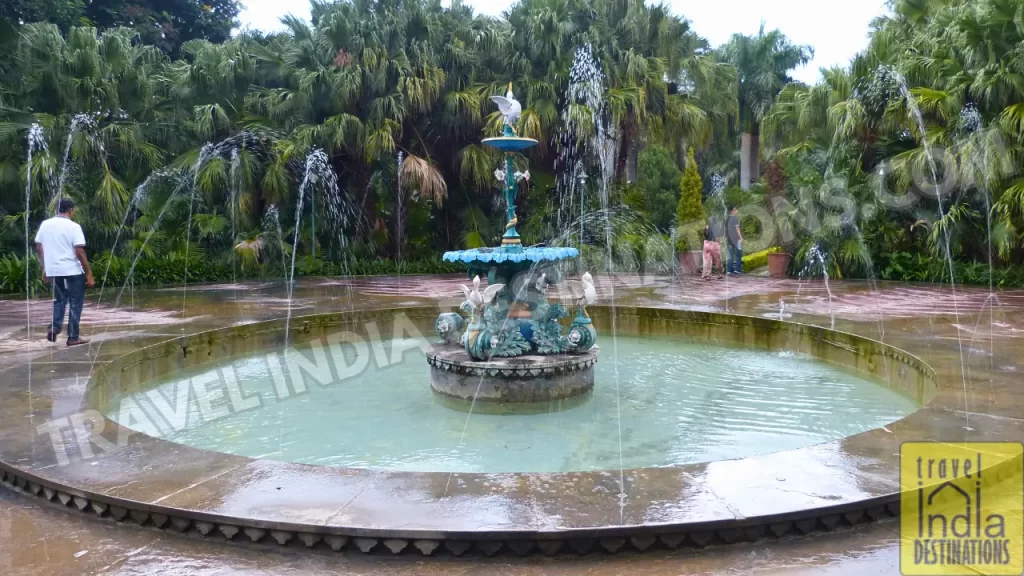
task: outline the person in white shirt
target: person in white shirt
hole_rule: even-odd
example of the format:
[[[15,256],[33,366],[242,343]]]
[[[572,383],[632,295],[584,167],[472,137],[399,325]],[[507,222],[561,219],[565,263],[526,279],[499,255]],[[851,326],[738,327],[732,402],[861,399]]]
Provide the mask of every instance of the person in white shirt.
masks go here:
[[[47,340],[55,342],[62,329],[66,309],[70,306],[67,346],[74,346],[89,342],[80,338],[79,327],[86,286],[91,287],[96,285],[85,252],[85,238],[81,226],[74,222],[75,204],[71,199],[66,198],[59,201],[58,215],[42,222],[35,238],[37,254],[43,265],[43,283],[52,283],[54,293],[53,320],[47,331]]]

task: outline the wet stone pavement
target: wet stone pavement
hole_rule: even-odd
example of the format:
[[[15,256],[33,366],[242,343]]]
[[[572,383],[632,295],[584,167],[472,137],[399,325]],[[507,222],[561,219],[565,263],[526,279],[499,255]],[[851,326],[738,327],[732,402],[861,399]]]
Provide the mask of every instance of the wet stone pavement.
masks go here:
[[[693,550],[524,558],[371,556],[259,544],[244,545],[183,535],[83,515],[77,511],[0,487],[0,571],[12,574],[296,574],[319,573],[370,574],[817,574],[898,574],[897,522],[889,520],[807,536]],[[752,316],[778,315],[783,300],[788,320],[841,330],[884,341],[919,356],[938,371],[940,388],[936,411],[954,426],[946,431],[953,437],[984,439],[990,434],[1024,439],[1024,404],[1019,393],[1024,365],[1024,292],[957,288],[956,294],[947,286],[918,286],[901,284],[833,283],[831,300],[822,283],[750,278],[706,283],[692,278],[615,277],[596,279],[602,304],[735,313]],[[60,373],[75,364],[90,365],[110,360],[149,342],[222,327],[284,317],[290,309],[282,283],[252,283],[241,285],[207,285],[127,292],[119,295],[90,293],[83,318],[83,334],[93,342],[72,354],[42,338],[51,308],[47,301],[0,300],[0,382],[29,379],[33,373]],[[462,278],[392,278],[306,280],[296,286],[290,314],[297,316],[338,311],[458,303]]]

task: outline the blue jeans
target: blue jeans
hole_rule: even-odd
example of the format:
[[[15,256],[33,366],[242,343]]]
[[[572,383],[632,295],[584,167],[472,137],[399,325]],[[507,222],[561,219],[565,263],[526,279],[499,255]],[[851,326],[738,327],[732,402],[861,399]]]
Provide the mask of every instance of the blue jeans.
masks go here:
[[[743,272],[742,253],[742,248],[730,244],[729,248],[727,272],[731,274],[740,274]]]
[[[73,276],[53,277],[49,278],[54,290],[53,316],[51,328],[54,334],[61,332],[66,308],[70,307],[70,314],[68,324],[68,340],[79,340],[79,325],[84,302],[85,280],[85,274],[80,274]]]

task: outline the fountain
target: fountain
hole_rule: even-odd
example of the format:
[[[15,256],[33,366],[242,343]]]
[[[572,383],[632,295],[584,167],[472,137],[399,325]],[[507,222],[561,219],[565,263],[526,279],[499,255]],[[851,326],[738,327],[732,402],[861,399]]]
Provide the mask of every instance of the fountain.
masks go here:
[[[33,124],[30,128],[28,133],[25,202],[24,226],[25,234],[25,282],[27,314],[27,318],[31,318],[28,307],[32,296],[30,274],[31,267],[29,263],[32,252],[32,245],[30,241],[30,224],[33,172],[33,156],[36,151],[45,151],[47,147],[43,128],[38,124]]]
[[[828,297],[828,301],[830,324],[830,329],[835,329],[835,314],[833,306],[833,294],[830,286],[829,265],[829,260],[819,243],[811,246],[808,252],[806,265],[800,274],[801,278],[818,272],[822,275],[824,282],[824,286]]]
[[[301,287],[307,297],[323,294],[315,315],[292,315],[296,230],[284,232],[276,204],[266,208],[263,236],[251,242],[261,254],[276,257],[288,286],[289,311],[265,305],[230,311],[204,289],[189,292],[189,301],[225,315],[210,331],[173,337],[140,335],[123,356],[105,350],[101,360],[86,364],[66,351],[50,355],[55,370],[35,370],[26,384],[19,369],[7,371],[0,395],[10,414],[0,422],[6,442],[0,456],[0,483],[33,496],[111,519],[226,540],[351,552],[437,555],[637,552],[704,544],[779,537],[888,517],[898,511],[898,436],[884,426],[906,417],[902,430],[929,430],[960,417],[939,391],[934,370],[907,352],[863,337],[790,322],[785,302],[769,318],[635,306],[613,300],[598,307],[593,277],[565,278],[579,254],[575,247],[533,247],[517,234],[516,185],[530,176],[516,171],[514,154],[537,143],[514,133],[518,104],[510,94],[497,100],[506,116],[504,135],[484,141],[505,154],[500,173],[507,224],[499,247],[447,253],[444,259],[464,263],[469,276],[461,315],[432,305],[376,307],[372,298],[346,301],[332,297],[336,287]],[[306,207],[318,204],[335,246],[344,244],[350,204],[337,190],[333,166],[315,150],[307,159],[294,216],[283,223],[300,225]],[[201,161],[186,169],[156,218],[183,204]],[[603,225],[609,259],[615,213],[607,209],[586,214],[587,221]],[[41,430],[33,394],[63,411]],[[246,298],[254,301],[279,291],[253,284]],[[596,326],[610,345],[597,364]],[[207,154],[229,152],[236,137]],[[425,284],[432,292],[446,283],[437,278]],[[144,181],[132,203],[147,197]],[[736,312],[750,311],[750,304],[737,300]],[[433,329],[443,343],[422,338]],[[800,469],[799,487],[790,474]]]
[[[604,101],[603,73],[590,45],[586,43],[577,49],[570,70],[566,95],[567,103],[561,114],[562,127],[555,137],[555,144],[558,151],[555,162],[559,206],[557,222],[559,233],[578,221],[579,226],[577,244],[582,246],[587,207],[586,190],[587,175],[586,164],[588,157],[605,167],[601,153],[603,146],[604,123],[603,119]]]
[[[593,387],[593,367],[597,359],[596,332],[585,306],[596,301],[596,292],[589,273],[570,285],[575,297],[576,312],[566,335],[560,322],[569,315],[564,305],[547,301],[546,290],[562,280],[563,272],[558,263],[580,256],[577,249],[560,247],[524,247],[517,231],[516,203],[518,182],[514,159],[515,153],[537,145],[537,140],[517,136],[514,125],[521,111],[520,103],[514,99],[511,83],[506,96],[492,96],[505,116],[503,136],[484,139],[483,144],[504,152],[504,169],[495,173],[504,178],[504,198],[506,205],[506,225],[501,247],[447,252],[442,259],[466,264],[473,286],[461,286],[466,298],[460,308],[469,318],[453,312],[440,314],[434,327],[444,344],[433,345],[427,354],[433,390],[443,395],[473,401],[524,402],[559,400],[589,392]],[[487,278],[488,286],[481,292],[481,275]]]
[[[102,143],[94,137],[97,127],[96,122],[92,116],[82,113],[72,116],[62,156],[61,170],[59,175],[57,188],[47,207],[48,212],[55,214],[60,201],[63,197],[66,180],[72,163],[71,152],[75,137],[78,132],[85,130],[91,141],[97,143],[102,147]]]

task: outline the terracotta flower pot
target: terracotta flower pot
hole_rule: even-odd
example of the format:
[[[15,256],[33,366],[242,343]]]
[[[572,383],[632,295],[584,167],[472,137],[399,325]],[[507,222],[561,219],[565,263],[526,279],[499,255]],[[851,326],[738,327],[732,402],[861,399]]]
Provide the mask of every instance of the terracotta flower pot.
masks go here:
[[[769,271],[769,275],[772,277],[779,278],[786,277],[791,258],[790,254],[783,252],[779,252],[775,253],[767,254],[767,260]]]
[[[680,272],[683,274],[694,274],[699,272],[701,266],[703,254],[701,251],[686,251],[679,253],[679,260]]]

